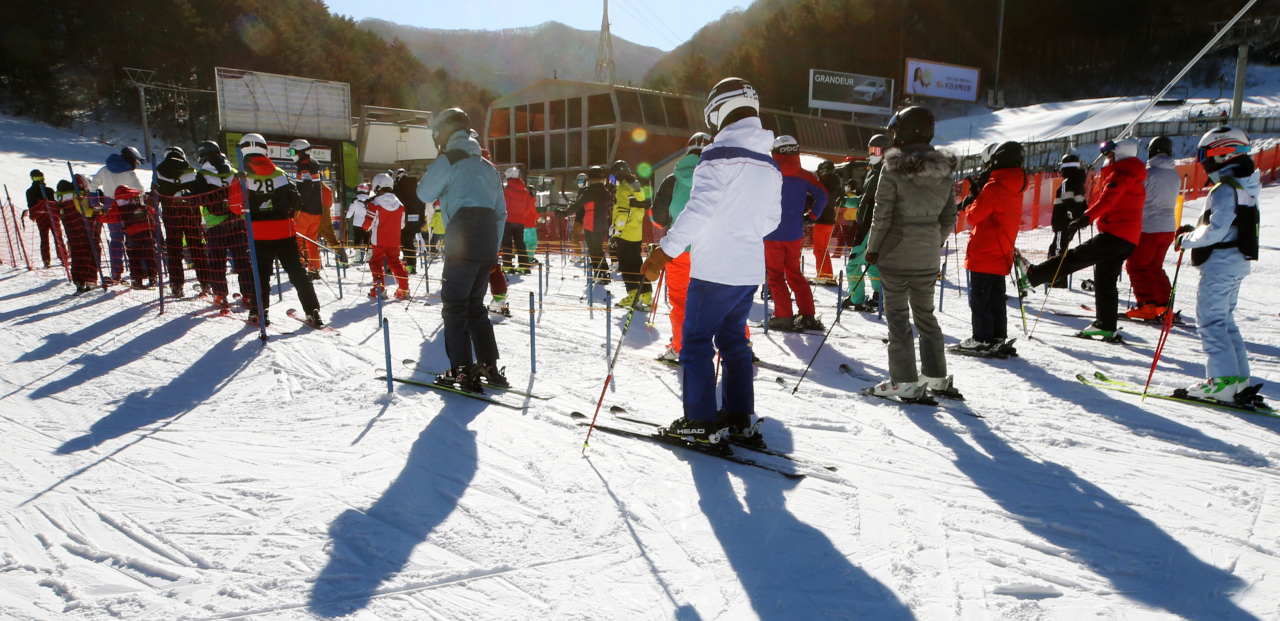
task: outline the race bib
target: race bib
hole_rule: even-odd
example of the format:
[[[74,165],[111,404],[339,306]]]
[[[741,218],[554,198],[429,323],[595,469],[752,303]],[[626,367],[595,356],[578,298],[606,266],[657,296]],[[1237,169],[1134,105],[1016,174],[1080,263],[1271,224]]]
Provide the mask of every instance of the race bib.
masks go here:
[[[416,222],[420,220],[420,216],[416,214],[409,214],[407,217],[407,221],[412,222]]]

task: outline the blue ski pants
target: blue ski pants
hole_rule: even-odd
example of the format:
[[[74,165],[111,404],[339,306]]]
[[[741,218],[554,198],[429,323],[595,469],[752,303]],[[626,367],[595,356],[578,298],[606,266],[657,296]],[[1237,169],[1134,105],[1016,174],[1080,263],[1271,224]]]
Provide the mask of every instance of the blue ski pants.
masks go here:
[[[1203,349],[1208,359],[1206,365],[1207,377],[1222,377],[1226,376],[1249,377],[1250,371],[1244,340],[1234,318],[1239,292],[1244,275],[1202,274],[1198,290],[1196,318],[1197,332],[1201,339]]]
[[[700,421],[716,421],[718,417],[716,385],[715,354],[719,350],[722,375],[723,409],[729,415],[740,419],[754,414],[752,351],[745,332],[747,318],[758,286],[731,286],[691,278],[688,285],[680,360],[683,370],[684,415],[686,419]]]

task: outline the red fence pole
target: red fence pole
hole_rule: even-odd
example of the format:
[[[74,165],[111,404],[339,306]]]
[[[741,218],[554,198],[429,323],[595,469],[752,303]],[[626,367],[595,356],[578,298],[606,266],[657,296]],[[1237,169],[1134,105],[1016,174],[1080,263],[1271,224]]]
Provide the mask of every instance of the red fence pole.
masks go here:
[[[32,269],[29,258],[26,251],[20,231],[18,218],[6,185],[4,186],[6,198],[9,205],[11,215],[13,219],[15,228],[15,233],[19,243],[19,247],[21,251],[28,270],[31,271]]]

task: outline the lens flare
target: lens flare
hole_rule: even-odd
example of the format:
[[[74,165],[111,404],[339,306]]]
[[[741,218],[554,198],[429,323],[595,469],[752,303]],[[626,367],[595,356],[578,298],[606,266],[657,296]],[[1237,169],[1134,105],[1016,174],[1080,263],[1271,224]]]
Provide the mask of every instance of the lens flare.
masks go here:
[[[636,174],[641,178],[648,179],[652,174],[653,170],[652,165],[646,162],[642,162],[637,166],[636,170]]]
[[[236,21],[236,29],[242,41],[256,54],[263,55],[270,53],[276,46],[276,40],[274,34],[262,19],[253,14],[244,14]]]
[[[642,144],[647,141],[648,133],[644,128],[636,127],[631,133],[632,140],[637,144]]]

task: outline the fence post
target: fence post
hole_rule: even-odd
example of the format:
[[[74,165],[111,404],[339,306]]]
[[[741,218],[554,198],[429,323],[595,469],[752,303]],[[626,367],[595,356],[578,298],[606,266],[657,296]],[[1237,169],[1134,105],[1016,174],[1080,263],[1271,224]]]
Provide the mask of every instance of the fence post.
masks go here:
[[[13,221],[15,229],[14,228],[15,236],[18,241],[18,245],[21,252],[28,271],[32,271],[29,256],[26,251],[24,242],[21,235],[20,223],[6,185],[4,186],[6,198],[9,205],[10,215]]]
[[[612,357],[611,346],[611,310],[612,306],[611,299],[611,293],[606,291],[605,297],[606,313],[606,359],[611,359]]]
[[[3,208],[3,205],[0,205],[0,219],[2,219],[5,231],[5,238],[9,251],[9,256],[13,267],[16,268],[17,256],[14,252],[12,241],[9,234],[8,223],[8,216]]]
[[[391,359],[389,332],[389,321],[384,317],[381,322],[384,339],[385,365],[386,373],[388,394],[393,393],[393,385]]]
[[[538,277],[538,293],[537,291],[538,310],[542,310],[543,304],[543,289],[544,283],[543,279],[545,264],[539,264],[538,269],[539,270]],[[549,273],[549,269],[546,269],[545,271]]]
[[[536,327],[534,301],[534,294],[530,291],[529,298],[530,341],[531,345],[530,357],[531,355],[531,374],[536,374]]]

